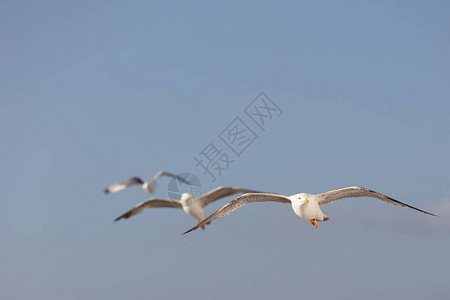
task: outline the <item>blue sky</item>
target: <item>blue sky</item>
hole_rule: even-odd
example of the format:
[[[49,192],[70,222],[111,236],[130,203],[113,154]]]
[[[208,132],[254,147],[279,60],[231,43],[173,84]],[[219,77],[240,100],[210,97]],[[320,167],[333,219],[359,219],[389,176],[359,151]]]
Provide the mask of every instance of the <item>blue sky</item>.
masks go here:
[[[293,298],[376,299],[443,299],[449,297],[450,210],[450,138],[450,79],[449,3],[442,1],[388,1],[230,2],[220,4],[207,2],[83,1],[64,3],[57,1],[1,1],[0,6],[0,138],[2,142],[0,182],[0,295],[2,299],[93,299],[204,298],[227,299],[238,296],[253,299]],[[132,219],[115,223],[111,220],[150,196],[137,188],[106,196],[101,192],[109,184],[133,175],[149,178],[160,169],[178,173],[191,172],[201,180],[204,192],[221,184],[287,194],[302,192],[317,193],[340,187],[356,185],[367,187],[440,215],[436,218],[368,199],[347,200],[324,207],[324,212],[332,218],[315,229],[284,205],[272,204],[247,206],[201,230],[185,236],[180,234],[196,223],[180,211],[162,210],[148,211]],[[243,110],[263,90],[283,111],[283,115],[269,124],[265,133],[254,127],[259,137],[213,184],[195,165],[194,157],[238,115],[246,120]],[[166,197],[168,180],[162,179],[155,196]],[[208,214],[227,202],[231,197],[207,207]]]

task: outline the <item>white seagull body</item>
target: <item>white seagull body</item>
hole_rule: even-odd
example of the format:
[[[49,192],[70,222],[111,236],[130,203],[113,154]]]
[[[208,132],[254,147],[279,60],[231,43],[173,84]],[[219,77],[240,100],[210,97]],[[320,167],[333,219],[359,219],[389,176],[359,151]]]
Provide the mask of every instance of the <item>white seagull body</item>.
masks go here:
[[[358,197],[366,197],[379,199],[385,202],[404,207],[408,207],[426,214],[436,216],[430,213],[371,190],[360,187],[347,187],[318,194],[313,194],[301,193],[290,196],[286,196],[277,194],[263,193],[247,193],[233,200],[215,212],[200,223],[184,233],[188,233],[206,224],[208,224],[219,217],[227,215],[245,204],[263,202],[277,202],[291,204],[294,213],[300,217],[309,221],[314,227],[318,228],[318,220],[320,222],[329,220],[329,217],[322,212],[320,207],[335,201],[347,198]]]
[[[139,185],[147,192],[152,194],[155,192],[157,185],[156,181],[161,177],[164,176],[175,178],[184,183],[190,184],[188,180],[172,173],[164,171],[160,171],[155,174],[152,180],[147,182],[138,177],[132,177],[122,182],[116,183],[109,186],[104,190],[105,195],[106,194],[119,191],[133,185]]]
[[[148,208],[160,208],[164,207],[169,208],[176,208],[183,209],[185,213],[195,218],[198,223],[202,222],[206,217],[204,212],[204,208],[211,203],[225,197],[239,193],[257,193],[256,191],[245,189],[229,187],[219,187],[214,189],[195,199],[193,199],[191,195],[187,193],[183,193],[180,200],[153,198],[147,200],[137,205],[132,209],[118,217],[113,221],[117,221],[121,219],[125,219],[138,214]],[[206,223],[201,226],[203,230],[205,228],[205,224],[210,224]]]

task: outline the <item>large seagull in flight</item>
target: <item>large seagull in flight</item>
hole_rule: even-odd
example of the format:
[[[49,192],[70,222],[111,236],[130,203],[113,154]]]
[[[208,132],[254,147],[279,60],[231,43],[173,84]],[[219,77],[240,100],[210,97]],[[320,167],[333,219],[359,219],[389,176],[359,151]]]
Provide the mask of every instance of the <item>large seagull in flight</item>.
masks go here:
[[[429,215],[435,216],[434,214],[409,205],[374,191],[360,187],[347,187],[329,191],[319,194],[313,194],[301,193],[289,196],[267,193],[247,193],[233,200],[218,210],[198,224],[184,233],[185,234],[205,225],[220,217],[225,216],[242,206],[250,203],[267,202],[275,202],[291,204],[294,213],[300,217],[309,221],[314,227],[318,228],[318,222],[326,221],[330,219],[322,212],[320,207],[338,200],[355,197],[364,197],[375,198],[388,203],[398,206],[407,207]]]

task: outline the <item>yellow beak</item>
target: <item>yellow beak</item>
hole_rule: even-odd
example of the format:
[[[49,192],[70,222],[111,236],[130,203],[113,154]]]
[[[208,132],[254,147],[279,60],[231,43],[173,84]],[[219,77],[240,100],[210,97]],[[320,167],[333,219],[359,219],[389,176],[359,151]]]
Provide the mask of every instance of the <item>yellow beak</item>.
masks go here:
[[[309,202],[308,199],[305,198],[304,202],[303,200],[302,202],[306,204],[310,203]]]

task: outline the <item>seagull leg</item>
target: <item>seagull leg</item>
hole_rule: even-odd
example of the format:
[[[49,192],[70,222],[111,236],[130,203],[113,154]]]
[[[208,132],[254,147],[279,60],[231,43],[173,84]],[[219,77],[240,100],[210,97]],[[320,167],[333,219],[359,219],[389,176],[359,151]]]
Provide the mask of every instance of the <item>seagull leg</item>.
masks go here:
[[[202,230],[205,230],[205,225],[202,225],[200,226]]]
[[[309,222],[311,224],[316,228],[318,227],[318,224],[316,220],[314,219],[310,219]]]

